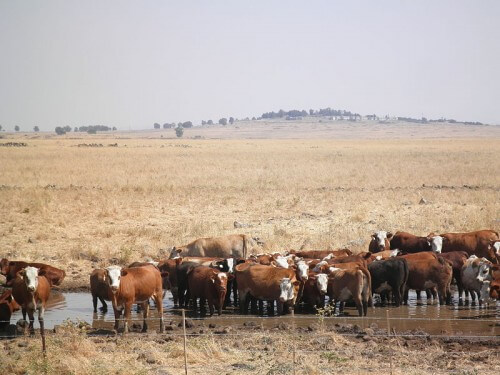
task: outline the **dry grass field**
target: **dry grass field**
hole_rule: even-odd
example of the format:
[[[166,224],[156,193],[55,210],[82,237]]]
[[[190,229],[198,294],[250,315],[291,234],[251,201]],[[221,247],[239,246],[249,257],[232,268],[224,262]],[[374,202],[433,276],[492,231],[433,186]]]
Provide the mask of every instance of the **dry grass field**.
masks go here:
[[[159,258],[168,255],[171,246],[184,244],[199,237],[245,232],[265,240],[265,250],[281,251],[293,248],[323,249],[347,246],[355,251],[367,249],[371,233],[376,230],[403,230],[422,235],[432,232],[465,231],[487,228],[500,230],[500,155],[498,131],[495,127],[491,137],[467,134],[462,138],[441,137],[420,139],[363,136],[358,139],[163,139],[157,133],[150,137],[122,133],[95,136],[70,134],[65,137],[11,137],[0,141],[23,141],[28,147],[0,147],[0,257],[47,262],[63,268],[68,274],[61,289],[87,288],[89,271],[112,261],[123,264],[146,257]],[[168,366],[164,374],[182,373],[181,341],[173,341],[161,346],[154,336],[137,347],[137,340],[89,338],[70,330],[68,338],[49,337],[50,352],[47,361],[38,354],[38,339],[18,348],[16,342],[2,344],[9,356],[0,369],[17,373],[129,373],[132,364],[134,373],[160,372],[160,366]],[[484,373],[498,368],[498,358],[485,366],[476,363],[472,351],[465,359],[442,354],[450,350],[443,343],[423,344],[416,350],[429,352],[426,361],[417,363],[414,353],[406,353],[401,343],[388,342],[380,354],[367,358],[362,356],[373,343],[351,342],[333,335],[329,342],[336,352],[330,354],[298,355],[303,361],[300,373],[319,374],[326,368],[340,367],[346,373],[357,373],[387,365],[387,348],[398,348],[401,359],[415,362],[415,371],[411,372],[411,362],[394,373],[422,373],[475,366]],[[257,373],[290,374],[290,367],[260,352],[254,354],[225,348],[225,341],[202,337],[190,341],[190,363],[201,364],[200,370],[192,373]],[[243,359],[248,362],[255,361],[255,369],[228,368],[227,364]],[[102,143],[104,147],[77,147],[83,143]],[[211,368],[203,368],[203,359],[215,361]],[[234,229],[234,220],[243,223],[246,227]],[[24,357],[28,358],[24,366],[14,359]],[[65,356],[67,348],[74,348],[74,355]],[[354,349],[344,353],[347,344]],[[141,357],[150,348],[152,354]]]
[[[89,270],[104,265],[112,258],[123,264],[148,256],[156,258],[166,255],[172,246],[184,244],[199,237],[242,232],[258,236],[266,242],[266,250],[280,251],[293,248],[322,248],[347,246],[355,251],[367,248],[373,230],[403,230],[422,235],[432,232],[461,231],[500,227],[500,152],[497,139],[359,140],[220,140],[103,139],[85,136],[81,139],[28,139],[26,147],[0,147],[0,255],[10,258],[48,261],[66,269],[68,276],[63,286],[67,288],[87,286]],[[102,143],[104,147],[76,147],[83,143]],[[234,221],[245,223],[247,227],[234,229]],[[106,146],[117,141],[118,147]],[[427,204],[419,204],[422,197]]]

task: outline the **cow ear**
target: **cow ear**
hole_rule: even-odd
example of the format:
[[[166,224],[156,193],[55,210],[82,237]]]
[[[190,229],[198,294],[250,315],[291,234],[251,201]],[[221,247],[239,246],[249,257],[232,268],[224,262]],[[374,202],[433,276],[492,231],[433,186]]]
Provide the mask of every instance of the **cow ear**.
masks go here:
[[[297,280],[293,282],[294,287],[295,286],[299,286],[300,285],[300,281]]]
[[[173,251],[174,251],[178,253],[181,253],[182,251],[182,249],[180,248],[175,248],[174,246]]]
[[[393,233],[391,232],[387,232],[386,236],[388,240],[389,239],[393,237]]]
[[[128,271],[124,270],[121,270],[121,275],[122,277],[127,275]]]
[[[162,271],[161,273],[161,277],[164,278],[169,276],[169,272],[167,271]]]
[[[180,257],[175,259],[176,263],[176,265],[180,265],[183,261],[183,258]]]
[[[277,265],[276,260],[275,262],[274,260],[270,262],[270,265],[276,267],[277,267]]]
[[[376,233],[375,233],[371,235],[372,240],[375,240],[376,238]]]
[[[45,276],[47,273],[48,272],[44,269],[40,270],[39,269],[38,276]]]
[[[369,259],[371,257],[372,253],[371,252],[367,252],[363,254],[362,257],[364,259]]]

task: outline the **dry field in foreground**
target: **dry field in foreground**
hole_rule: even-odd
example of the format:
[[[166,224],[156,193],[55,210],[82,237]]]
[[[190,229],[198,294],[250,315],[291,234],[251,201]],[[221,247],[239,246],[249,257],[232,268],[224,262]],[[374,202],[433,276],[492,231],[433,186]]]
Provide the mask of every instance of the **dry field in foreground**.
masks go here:
[[[149,256],[155,258],[167,255],[171,246],[184,244],[199,237],[242,232],[261,237],[266,243],[266,250],[280,251],[293,248],[334,248],[347,246],[356,251],[367,248],[373,230],[403,230],[422,235],[432,232],[461,231],[500,227],[500,152],[497,139],[359,140],[209,140],[106,139],[84,135],[81,139],[61,138],[24,140],[28,147],[0,147],[0,256],[50,262],[67,270],[68,274],[62,288],[82,287],[88,285],[88,275],[92,268],[107,265],[110,259],[123,264]],[[76,147],[82,143],[102,143],[104,147]],[[237,229],[232,226],[235,219],[249,226]],[[117,141],[117,147],[106,146]],[[422,197],[427,204],[419,204]]]

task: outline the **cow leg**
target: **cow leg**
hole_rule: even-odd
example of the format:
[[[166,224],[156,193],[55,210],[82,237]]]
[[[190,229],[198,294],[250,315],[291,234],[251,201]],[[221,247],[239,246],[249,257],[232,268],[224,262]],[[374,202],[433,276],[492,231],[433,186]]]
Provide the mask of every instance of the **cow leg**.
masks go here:
[[[163,293],[156,293],[153,297],[155,301],[155,303],[158,313],[160,321],[160,333],[163,333],[164,331],[163,311],[163,304],[162,299]]]
[[[284,307],[282,302],[281,301],[277,301],[277,314],[279,315],[283,315],[283,309]]]
[[[34,335],[35,334],[34,325],[34,310],[30,308],[27,311],[30,323],[29,322],[29,327],[30,335]]]
[[[114,328],[117,332],[119,328],[119,321],[121,317],[121,310],[120,310],[116,307],[113,306],[114,310],[115,320],[115,322]]]
[[[97,313],[97,295],[92,295],[93,305],[93,312],[96,313]]]
[[[142,304],[143,312],[143,323],[142,332],[147,332],[148,327],[147,324],[147,320],[149,313],[150,306],[149,305],[149,301],[146,302]]]
[[[27,312],[26,307],[25,309],[23,306],[22,311],[23,320],[26,321],[26,314]]]
[[[40,304],[38,311],[38,318],[40,327],[40,331],[42,339],[42,348],[45,353],[45,339],[44,320],[44,309],[43,305]]]
[[[362,317],[363,317],[363,305],[361,300],[361,296],[357,296],[354,300],[356,307],[358,311],[359,316]]]
[[[234,279],[232,280],[233,284],[233,305],[236,306],[237,306],[238,300],[238,294],[237,283],[236,279]]]
[[[439,303],[440,305],[444,305],[446,299],[447,293],[447,285],[438,285],[438,292],[437,290],[439,297]],[[435,290],[435,288],[432,289]]]
[[[101,309],[103,313],[106,313],[107,311],[107,304],[105,300],[103,299],[105,298],[99,297],[100,300],[102,305]]]
[[[258,302],[258,313],[259,315],[263,315],[264,303],[264,301],[259,299]]]
[[[124,320],[124,334],[127,334],[129,331],[129,323],[131,315],[132,308],[133,302],[127,302],[125,303]]]
[[[395,306],[398,307],[401,305],[401,292],[400,288],[396,285],[391,285],[392,291],[394,298],[395,302]]]
[[[463,298],[464,288],[462,282],[461,277],[456,277],[456,281],[458,292],[458,305],[461,306],[463,305]]]
[[[214,313],[214,301],[212,297],[210,295],[207,299],[210,315],[210,317],[212,317]]]

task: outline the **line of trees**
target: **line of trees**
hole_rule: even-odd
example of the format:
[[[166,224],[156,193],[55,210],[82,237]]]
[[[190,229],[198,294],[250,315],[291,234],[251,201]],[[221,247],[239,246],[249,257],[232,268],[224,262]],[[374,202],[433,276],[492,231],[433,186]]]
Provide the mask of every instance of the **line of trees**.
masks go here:
[[[74,127],[73,131],[76,133],[77,132],[86,132],[89,134],[95,134],[99,131],[115,131],[118,129],[115,127],[111,127],[103,125],[89,125],[91,126],[86,126]],[[60,127],[59,126],[55,128],[55,131],[57,135],[62,135],[72,131],[72,130],[71,126],[68,126]],[[38,129],[38,127],[34,127],[36,128]]]
[[[338,110],[327,107],[319,110],[309,109],[310,111],[293,109],[294,110],[285,111],[281,109],[277,112],[267,112],[262,114],[260,118],[262,119],[287,118],[294,118],[310,116],[344,116],[348,117],[353,116],[360,116],[359,114],[344,110]]]

